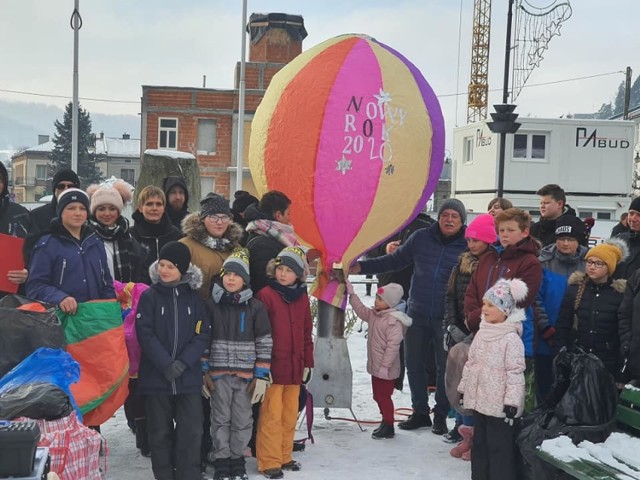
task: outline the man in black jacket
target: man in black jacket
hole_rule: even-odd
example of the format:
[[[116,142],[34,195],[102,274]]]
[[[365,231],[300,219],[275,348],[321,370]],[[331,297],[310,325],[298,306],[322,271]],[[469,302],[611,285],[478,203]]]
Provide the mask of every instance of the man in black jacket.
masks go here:
[[[28,210],[21,205],[11,202],[8,189],[8,174],[4,164],[0,161],[0,234],[10,235],[22,238],[28,237],[32,229],[32,226]],[[23,285],[26,281],[28,274],[26,268],[19,270],[10,270],[7,275],[7,279],[12,283],[18,285]],[[4,296],[4,292],[0,292],[0,298]]]
[[[190,213],[188,210],[189,194],[185,180],[181,177],[175,176],[169,176],[164,178],[162,188],[166,198],[166,212],[170,219],[172,224],[178,229],[182,231],[181,221]]]

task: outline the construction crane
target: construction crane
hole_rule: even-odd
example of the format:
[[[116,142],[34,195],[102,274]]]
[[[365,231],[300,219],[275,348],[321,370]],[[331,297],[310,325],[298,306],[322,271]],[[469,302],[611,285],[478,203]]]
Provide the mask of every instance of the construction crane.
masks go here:
[[[471,72],[468,93],[467,122],[470,123],[478,122],[487,118],[488,94],[488,74],[489,58],[491,11],[491,0],[474,0],[471,59]]]

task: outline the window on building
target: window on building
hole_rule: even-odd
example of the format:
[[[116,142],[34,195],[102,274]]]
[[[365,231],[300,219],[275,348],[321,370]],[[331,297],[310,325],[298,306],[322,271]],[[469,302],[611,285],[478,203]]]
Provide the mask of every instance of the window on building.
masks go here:
[[[48,176],[48,165],[36,165],[36,180],[47,180]]]
[[[549,134],[545,133],[519,133],[514,134],[513,145],[513,159],[520,159],[524,161],[546,161],[548,156],[547,151]]]
[[[473,163],[473,154],[474,138],[471,136],[463,138],[463,162],[468,164]]]
[[[127,182],[132,185],[135,185],[135,169],[121,169],[120,175],[121,179]]]
[[[579,209],[579,218],[584,219],[589,218],[589,217],[601,220],[609,220],[613,219],[613,211],[607,210],[587,210]]]
[[[210,155],[216,153],[217,133],[217,124],[216,120],[208,119],[198,119],[198,126],[197,151],[198,154],[206,154]]]
[[[158,148],[165,149],[177,149],[178,121],[176,118],[159,118],[159,135]]]

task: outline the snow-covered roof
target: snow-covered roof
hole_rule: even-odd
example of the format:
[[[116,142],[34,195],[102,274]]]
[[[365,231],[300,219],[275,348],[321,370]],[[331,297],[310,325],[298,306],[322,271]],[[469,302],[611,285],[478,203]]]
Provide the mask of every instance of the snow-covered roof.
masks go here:
[[[139,158],[140,152],[140,139],[132,139],[112,138],[106,137],[104,138],[97,138],[96,141],[95,151],[96,155],[103,155],[111,157],[128,157]]]
[[[48,141],[48,142],[27,148],[16,153],[11,156],[12,159],[17,157],[25,153],[48,153],[54,150],[55,145],[53,141]]]
[[[148,149],[144,151],[145,156],[146,155],[158,156],[177,159],[195,159],[195,156],[189,153],[175,150],[161,149]]]

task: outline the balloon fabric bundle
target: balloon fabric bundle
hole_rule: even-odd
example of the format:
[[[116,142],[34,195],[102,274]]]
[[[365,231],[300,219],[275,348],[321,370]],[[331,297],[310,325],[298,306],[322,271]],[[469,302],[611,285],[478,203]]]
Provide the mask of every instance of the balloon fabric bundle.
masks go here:
[[[129,362],[125,344],[120,305],[115,300],[79,303],[77,312],[73,315],[65,314],[59,311],[58,315],[61,320],[68,346],[67,350],[80,365],[80,380],[70,388],[84,417],[84,424],[89,425],[100,425],[110,418],[116,410],[122,406],[128,395]]]

